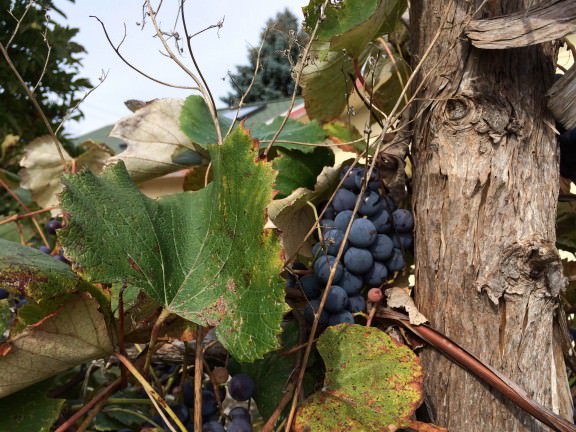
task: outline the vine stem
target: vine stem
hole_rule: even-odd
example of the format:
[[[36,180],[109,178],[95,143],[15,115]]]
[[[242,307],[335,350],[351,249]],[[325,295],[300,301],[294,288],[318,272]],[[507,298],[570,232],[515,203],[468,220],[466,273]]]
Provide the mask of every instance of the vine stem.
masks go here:
[[[118,389],[120,388],[121,384],[121,378],[118,378],[114,381],[101,392],[86,404],[74,414],[55,430],[55,432],[64,432],[74,425],[74,423],[95,406],[100,403],[106,399]]]
[[[204,337],[204,330],[201,326],[197,326],[196,330],[195,352],[194,377],[194,390],[195,394],[194,409],[194,430],[201,431],[202,429],[202,418],[201,414],[202,408],[202,392],[203,370],[203,351],[202,344]]]
[[[50,208],[46,208],[34,211],[31,211],[24,214],[16,214],[1,220],[0,225],[3,225],[12,222],[14,222],[43,213],[48,212],[57,208],[58,207],[48,207]]]
[[[173,420],[180,430],[182,432],[187,432],[186,428],[165,401],[131,362],[127,357],[119,353],[114,353],[115,357],[122,363],[139,382],[142,386],[147,394],[150,400],[163,420],[170,430],[172,432],[177,432],[167,418],[166,413]],[[121,381],[121,377],[117,379]]]
[[[170,314],[169,310],[163,308],[152,328],[150,338],[149,346],[145,361],[144,370],[145,375],[147,375],[151,365],[152,356],[158,337],[161,328],[164,323]]]

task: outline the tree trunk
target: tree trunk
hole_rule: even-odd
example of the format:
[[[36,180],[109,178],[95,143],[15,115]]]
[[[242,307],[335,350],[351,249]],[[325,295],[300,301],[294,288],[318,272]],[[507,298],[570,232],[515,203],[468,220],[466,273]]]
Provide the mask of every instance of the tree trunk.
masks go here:
[[[440,29],[439,37],[420,71],[418,82],[425,82],[414,110],[414,207],[416,223],[416,298],[419,308],[430,320],[432,325],[520,385],[537,401],[570,419],[572,415],[571,400],[562,353],[554,337],[555,314],[559,305],[559,293],[565,285],[555,241],[555,222],[559,180],[556,138],[552,129],[554,121],[546,108],[545,93],[554,79],[553,45],[496,51],[473,49],[462,33],[468,20],[506,14],[525,9],[532,0],[490,0],[477,12],[482,0],[415,0],[410,4],[415,63],[421,59]],[[426,374],[425,388],[434,421],[454,432],[507,431],[542,431],[548,429],[458,366],[431,349],[426,349],[422,356]]]

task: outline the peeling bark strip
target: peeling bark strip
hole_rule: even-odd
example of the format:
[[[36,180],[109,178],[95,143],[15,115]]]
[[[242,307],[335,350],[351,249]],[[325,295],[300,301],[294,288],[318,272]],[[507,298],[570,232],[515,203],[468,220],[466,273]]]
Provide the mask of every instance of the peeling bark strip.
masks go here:
[[[574,65],[568,72],[555,82],[548,93],[548,107],[554,115],[568,130],[576,127],[576,68]]]
[[[531,6],[535,0],[412,0],[410,17],[414,46],[412,51],[416,60],[429,53],[415,83],[425,83],[412,108],[413,120],[415,247],[416,305],[436,329],[518,384],[534,400],[566,418],[572,417],[571,400],[564,362],[554,332],[555,316],[559,303],[558,293],[564,285],[559,258],[555,248],[555,222],[558,188],[558,150],[554,133],[548,125],[554,121],[546,105],[546,93],[553,83],[555,48],[550,44],[511,50],[478,50],[461,37],[466,26],[479,9],[483,17],[512,14]],[[425,388],[434,422],[454,432],[544,432],[550,429],[432,349],[425,349],[421,357],[426,374]]]
[[[500,17],[471,21],[465,30],[466,35],[470,38],[475,47],[483,49],[503,49],[530,46],[558,39],[576,31],[576,0],[552,0],[531,8],[524,12],[519,12]]]

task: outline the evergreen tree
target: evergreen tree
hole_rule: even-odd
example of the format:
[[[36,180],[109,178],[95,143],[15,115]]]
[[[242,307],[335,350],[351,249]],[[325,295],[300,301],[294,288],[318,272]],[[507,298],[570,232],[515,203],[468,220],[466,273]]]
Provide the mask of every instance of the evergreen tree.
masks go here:
[[[292,64],[296,63],[302,44],[305,43],[306,35],[302,31],[298,22],[298,18],[287,9],[282,12],[278,13],[275,18],[268,20],[265,28],[262,32],[260,41],[257,47],[249,48],[249,65],[236,66],[236,73],[229,73],[232,81],[233,92],[220,99],[230,106],[237,105],[252,80],[258,57],[259,46],[265,36],[265,40],[260,57],[261,66],[252,88],[245,100],[246,103],[279,99],[292,96],[294,88],[294,81],[292,77]]]

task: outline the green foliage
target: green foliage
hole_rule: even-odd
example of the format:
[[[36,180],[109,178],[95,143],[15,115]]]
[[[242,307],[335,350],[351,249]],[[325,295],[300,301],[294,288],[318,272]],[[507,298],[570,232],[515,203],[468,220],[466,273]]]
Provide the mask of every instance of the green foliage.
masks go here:
[[[317,348],[324,361],[326,368],[325,385],[321,392],[315,394],[300,407],[295,427],[295,431],[314,431],[342,430],[358,432],[381,430],[384,424],[392,430],[408,425],[410,417],[421,403],[423,376],[418,357],[407,347],[398,343],[384,332],[376,328],[357,325],[340,324],[326,329],[317,342]]]
[[[52,426],[59,416],[65,400],[61,399],[52,399],[46,396],[52,382],[48,380],[37,384],[3,399],[0,405],[0,430],[9,431],[50,432]]]
[[[99,179],[88,172],[65,178],[66,188],[61,197],[62,206],[71,216],[70,224],[61,232],[60,238],[68,256],[81,267],[90,280],[102,282],[127,282],[140,288],[170,311],[201,325],[217,326],[217,337],[233,356],[243,361],[252,361],[277,346],[281,320],[285,307],[282,283],[278,276],[281,269],[280,246],[270,232],[263,230],[266,206],[271,201],[274,173],[267,162],[258,162],[252,139],[239,128],[227,138],[222,146],[213,145],[208,147],[213,165],[214,181],[198,192],[177,194],[155,201],[144,196],[131,181],[122,162],[105,170]]]
[[[261,67],[250,92],[243,102],[247,103],[280,99],[280,98],[291,97],[294,89],[294,81],[292,77],[292,64],[296,63],[300,50],[300,46],[306,41],[306,35],[299,29],[298,18],[286,9],[285,11],[278,13],[274,19],[270,19],[266,24],[268,32],[264,30],[261,35],[261,40],[258,46],[250,48],[248,53],[249,65],[236,66],[236,73],[230,73],[230,77],[233,87],[233,92],[220,99],[231,107],[237,105],[252,80],[258,57],[258,52],[262,39],[266,37],[261,53]]]

